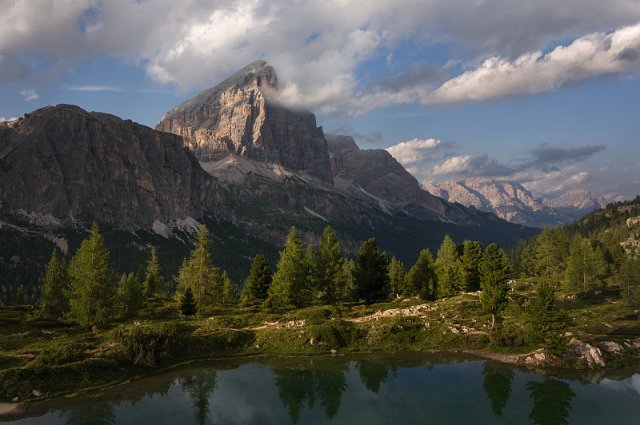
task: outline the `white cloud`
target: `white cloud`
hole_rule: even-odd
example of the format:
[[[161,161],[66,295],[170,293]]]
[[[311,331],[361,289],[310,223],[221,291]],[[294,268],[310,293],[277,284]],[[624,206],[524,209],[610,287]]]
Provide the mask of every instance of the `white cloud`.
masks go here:
[[[541,51],[523,54],[514,60],[496,57],[485,60],[480,67],[466,72],[446,82],[423,99],[424,104],[447,104],[451,103],[488,100],[508,96],[539,93],[553,90],[564,85],[603,75],[637,71],[640,67],[640,24],[619,29],[612,33],[594,33],[580,37],[567,46],[559,46],[545,54]]]
[[[20,95],[24,98],[24,101],[30,101],[38,99],[40,96],[32,89],[24,89],[20,91]]]
[[[122,89],[117,87],[102,85],[83,85],[79,86],[69,86],[68,89],[72,91],[83,92],[95,92],[110,91],[115,92],[122,91]]]
[[[417,162],[424,160],[424,157],[434,150],[444,145],[442,141],[433,138],[422,140],[416,138],[414,139],[399,143],[386,149],[397,160],[403,165],[408,166]]]
[[[640,22],[640,10],[636,0],[578,0],[526,2],[513,8],[513,0],[474,1],[405,1],[400,8],[396,0],[308,0],[303,2],[291,0],[161,0],[138,2],[127,0],[39,0],[16,0],[4,5],[0,20],[0,83],[65,69],[83,60],[106,55],[141,65],[152,79],[162,84],[175,84],[183,90],[208,87],[255,59],[265,59],[274,65],[282,83],[282,98],[292,105],[336,113],[361,113],[378,107],[400,103],[447,103],[537,92],[606,73],[635,71],[638,64],[633,58],[636,39],[631,29],[619,30],[609,35],[602,32]],[[370,82],[357,71],[370,59],[393,57],[393,46],[411,39],[421,46],[444,42],[452,45],[450,63],[476,63],[477,58],[493,57],[479,67],[452,79],[433,94],[435,81],[417,82],[400,88],[364,87]],[[547,48],[554,40],[578,38],[575,42],[546,54],[532,53]],[[465,95],[459,90],[462,86],[475,88]],[[27,62],[24,57],[43,59]],[[42,63],[55,64],[44,70]],[[449,72],[450,68],[443,64],[442,71]]]
[[[456,174],[460,174],[467,170],[469,166],[472,159],[471,155],[460,155],[449,158],[441,164],[434,166],[430,173],[435,176]]]
[[[14,121],[18,119],[17,117],[9,117],[11,118],[0,117],[0,122],[9,122]]]

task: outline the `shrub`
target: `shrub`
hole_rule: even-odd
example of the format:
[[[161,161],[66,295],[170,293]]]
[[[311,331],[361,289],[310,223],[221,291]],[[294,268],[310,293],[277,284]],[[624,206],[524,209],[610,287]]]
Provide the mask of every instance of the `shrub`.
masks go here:
[[[354,324],[352,323],[340,320],[334,320],[332,321],[327,321],[323,323],[309,326],[308,331],[309,337],[315,341],[313,342],[323,343],[330,348],[337,348],[346,346],[357,339],[357,330]]]
[[[507,348],[514,348],[526,346],[527,340],[526,332],[521,327],[514,324],[507,325],[503,324],[496,327],[490,336],[490,341],[493,346]]]
[[[77,344],[66,344],[64,345],[57,345],[41,353],[36,359],[35,364],[40,365],[60,365],[77,361],[84,359],[84,350],[87,348],[83,345]]]
[[[160,324],[124,325],[117,328],[114,334],[116,341],[121,344],[125,359],[137,365],[150,366],[154,366],[160,363],[162,359],[170,356],[175,353],[180,345],[180,339],[178,333],[178,328],[175,324],[169,323],[164,323]]]

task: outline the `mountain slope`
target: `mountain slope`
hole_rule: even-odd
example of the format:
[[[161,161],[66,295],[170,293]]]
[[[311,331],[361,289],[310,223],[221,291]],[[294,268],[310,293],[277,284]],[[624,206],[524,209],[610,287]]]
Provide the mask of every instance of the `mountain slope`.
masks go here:
[[[576,220],[591,212],[600,208],[603,208],[608,204],[603,196],[584,190],[576,190],[574,191],[568,192],[557,197],[544,199],[543,202],[546,206],[550,207],[561,213],[570,217]]]

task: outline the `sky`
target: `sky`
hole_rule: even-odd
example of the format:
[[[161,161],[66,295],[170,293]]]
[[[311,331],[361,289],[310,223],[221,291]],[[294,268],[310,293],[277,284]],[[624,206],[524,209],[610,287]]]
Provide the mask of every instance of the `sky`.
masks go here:
[[[552,196],[576,189],[589,189],[613,199],[634,197],[640,189],[640,0],[375,0],[50,0],[0,0],[0,121],[11,120],[43,106],[67,103],[155,126],[164,112],[256,60],[267,60],[278,72],[280,101],[294,108],[314,111],[325,132],[353,135],[361,149],[386,149],[421,181],[433,182],[470,177],[487,177],[520,183],[540,197]]]

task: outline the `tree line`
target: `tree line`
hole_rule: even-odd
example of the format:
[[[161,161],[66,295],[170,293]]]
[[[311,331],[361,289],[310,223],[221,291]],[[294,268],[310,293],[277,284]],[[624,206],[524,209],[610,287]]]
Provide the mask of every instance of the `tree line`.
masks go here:
[[[180,312],[185,316],[203,315],[217,306],[236,304],[277,312],[315,305],[325,305],[337,302],[360,302],[368,304],[387,301],[399,297],[419,297],[425,300],[433,300],[467,291],[481,291],[481,301],[486,312],[494,316],[504,309],[507,299],[508,281],[512,274],[512,267],[504,251],[493,243],[484,248],[479,242],[466,241],[458,245],[447,235],[434,257],[428,249],[420,250],[415,263],[408,270],[403,263],[394,257],[390,259],[373,237],[363,242],[354,258],[348,258],[342,249],[336,232],[328,225],[316,246],[304,246],[297,228],[291,228],[274,272],[264,255],[259,253],[253,259],[247,277],[242,285],[234,285],[228,274],[214,265],[210,251],[206,226],[201,227],[190,255],[184,259],[177,275],[171,283],[162,278],[160,262],[155,249],[151,249],[149,260],[141,272],[115,275],[98,225],[94,223],[87,238],[68,262],[54,250],[43,274],[41,298],[35,314],[45,318],[68,318],[84,325],[104,325],[118,318],[134,317],[148,298],[161,296],[178,298]]]

